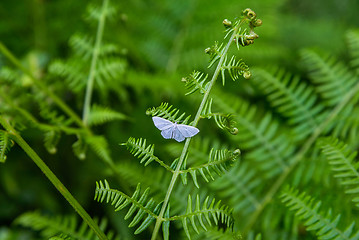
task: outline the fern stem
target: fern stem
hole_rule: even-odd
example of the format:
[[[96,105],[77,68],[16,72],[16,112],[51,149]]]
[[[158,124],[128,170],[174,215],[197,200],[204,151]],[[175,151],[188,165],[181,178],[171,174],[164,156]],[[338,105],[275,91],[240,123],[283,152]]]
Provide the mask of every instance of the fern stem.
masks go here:
[[[51,170],[48,167],[44,162],[37,154],[27,143],[15,130],[8,122],[4,117],[0,115],[0,123],[4,128],[11,135],[11,139],[15,141],[36,164],[50,181],[57,189],[76,211],[89,226],[94,232],[98,237],[99,239],[103,240],[107,240],[106,235],[102,232],[97,224],[93,220],[89,215],[67,189]]]
[[[86,127],[88,123],[89,112],[90,114],[90,108],[92,96],[95,77],[96,71],[96,67],[99,53],[103,34],[106,17],[106,12],[108,8],[109,0],[104,0],[103,2],[101,14],[99,21],[96,37],[95,44],[92,57],[88,80],[87,79],[87,84],[85,97],[83,111],[83,117],[82,121]]]
[[[336,106],[328,116],[314,131],[310,138],[304,143],[302,147],[293,158],[293,159],[288,166],[274,183],[265,196],[256,210],[252,215],[247,224],[244,228],[243,233],[248,232],[252,227],[261,213],[264,209],[271,201],[282,185],[285,180],[298,163],[302,160],[304,156],[313,145],[316,140],[330,123],[337,117],[340,112],[348,103],[354,96],[359,90],[359,81],[342,99]]]
[[[21,63],[6,47],[1,41],[0,44],[0,52],[11,62],[25,74],[30,77],[33,83],[50,97],[60,109],[61,109],[70,117],[80,126],[82,127],[84,126],[81,119],[78,116],[73,110],[56,95],[44,84],[34,76],[33,75],[28,69],[24,67]]]
[[[160,227],[164,219],[163,217],[167,207],[172,192],[176,181],[180,173],[180,169],[187,154],[190,142],[191,142],[191,138],[187,138],[174,173],[173,173],[171,181],[167,190],[163,204],[159,214],[156,220],[156,223],[152,235],[151,240],[156,240]],[[196,126],[201,118],[201,114],[208,99],[210,92],[220,73],[223,64],[230,46],[233,42],[238,31],[241,25],[243,24],[244,20],[242,19],[240,23],[236,26],[228,42],[220,59],[207,89],[204,95],[200,105],[198,109],[192,125]]]

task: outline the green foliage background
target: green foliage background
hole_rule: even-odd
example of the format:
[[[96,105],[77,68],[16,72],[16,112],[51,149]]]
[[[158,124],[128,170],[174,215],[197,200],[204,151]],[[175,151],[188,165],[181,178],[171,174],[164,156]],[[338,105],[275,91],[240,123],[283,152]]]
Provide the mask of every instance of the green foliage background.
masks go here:
[[[305,225],[280,200],[280,191],[276,192],[255,219],[253,214],[270,187],[293,159],[314,130],[307,117],[298,120],[301,113],[295,112],[296,106],[283,108],[270,97],[275,83],[265,84],[269,75],[281,82],[298,77],[311,96],[317,96],[314,105],[306,104],[317,126],[358,81],[358,53],[354,51],[359,42],[357,9],[359,2],[347,0],[335,1],[253,0],[237,1],[196,0],[170,1],[166,0],[128,1],[110,1],[117,11],[105,25],[104,41],[117,49],[109,53],[109,59],[113,64],[104,75],[102,84],[95,84],[93,103],[109,108],[124,115],[115,115],[112,121],[103,125],[93,125],[92,132],[105,137],[115,165],[111,168],[89,148],[85,160],[79,160],[72,150],[73,143],[77,141],[77,136],[62,134],[54,154],[50,154],[44,142],[44,133],[25,120],[16,110],[5,103],[6,93],[18,107],[25,109],[43,122],[53,123],[62,120],[39,112],[47,108],[30,98],[46,99],[40,90],[34,91],[28,78],[0,54],[0,94],[0,114],[9,115],[25,139],[87,211],[90,215],[108,219],[108,226],[123,239],[149,239],[150,229],[136,237],[127,226],[130,221],[123,221],[123,212],[113,212],[112,208],[93,201],[95,182],[105,178],[112,181],[111,186],[128,194],[132,193],[139,182],[154,189],[160,200],[167,186],[157,166],[150,165],[145,168],[120,144],[126,142],[129,137],[145,138],[156,146],[155,151],[157,156],[177,158],[181,150],[181,144],[164,140],[145,111],[166,101],[193,116],[201,99],[195,96],[184,97],[186,91],[181,79],[196,69],[208,73],[208,57],[203,50],[223,38],[223,19],[234,19],[246,8],[252,8],[264,22],[257,32],[260,36],[253,45],[241,49],[234,54],[244,60],[253,72],[253,78],[248,80],[243,78],[235,82],[227,81],[223,88],[218,80],[214,94],[215,108],[235,115],[239,131],[237,137],[216,128],[214,122],[205,120],[199,125],[201,133],[192,151],[200,153],[208,153],[209,145],[227,146],[242,149],[242,158],[229,173],[209,184],[202,182],[200,190],[191,185],[182,188],[179,184],[177,195],[210,195],[234,208],[235,230],[244,231],[244,239],[254,239],[255,234],[262,233],[263,239],[317,239],[315,232],[305,231]],[[94,41],[97,24],[85,19],[89,1],[56,0],[52,1],[36,0],[13,1],[3,0],[0,4],[0,41],[36,76],[81,116],[85,91],[84,85],[76,82],[76,77],[68,78],[76,69],[62,75],[61,66],[67,60],[74,69],[87,57],[76,55],[76,43],[73,36],[87,36]],[[0,165],[0,239],[39,239],[39,233],[13,222],[23,213],[38,210],[47,217],[74,214],[73,209],[22,150],[16,145],[9,151],[6,162]],[[280,186],[290,185],[322,201],[323,211],[333,208],[332,221],[337,214],[342,214],[340,229],[351,224],[358,211],[338,179],[334,175],[319,146],[309,148]],[[350,151],[354,152],[358,146],[358,107],[355,94],[349,108],[325,130],[320,135],[338,137],[349,145]],[[339,91],[341,85],[334,87],[333,94],[326,95],[329,87],[321,90],[318,86],[329,81],[316,56],[320,56],[324,65],[332,69],[334,82],[353,82]],[[298,86],[283,85],[300,101],[307,101]],[[12,69],[18,85],[9,92],[6,71]],[[185,237],[179,225],[171,227],[171,239],[181,239]],[[223,236],[216,238],[214,234],[199,235],[198,239],[225,239]],[[187,197],[177,203],[179,209],[185,208]],[[249,128],[257,128],[259,136],[249,132]],[[87,65],[80,69],[87,74],[90,60]],[[283,170],[275,161],[284,161]],[[245,229],[250,219],[254,220],[249,229]],[[93,1],[94,6],[100,6],[102,1]],[[51,110],[61,112],[49,103]],[[265,129],[273,129],[274,134],[267,133]],[[294,189],[286,192],[295,196]],[[329,60],[328,55],[340,60]],[[248,191],[239,195],[240,189]],[[337,67],[338,61],[344,64]]]

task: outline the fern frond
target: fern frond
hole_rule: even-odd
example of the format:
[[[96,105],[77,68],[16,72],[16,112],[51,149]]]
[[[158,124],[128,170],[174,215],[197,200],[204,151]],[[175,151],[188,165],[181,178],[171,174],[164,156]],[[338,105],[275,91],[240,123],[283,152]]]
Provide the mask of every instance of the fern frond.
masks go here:
[[[182,222],[183,228],[188,238],[191,239],[191,235],[189,229],[188,221],[193,228],[198,234],[199,232],[197,225],[199,223],[202,228],[207,232],[207,226],[212,226],[212,222],[213,220],[215,225],[224,224],[228,228],[233,228],[234,220],[232,216],[232,209],[225,205],[221,205],[221,201],[216,202],[214,198],[210,201],[208,195],[201,206],[200,199],[197,194],[193,210],[192,198],[189,194],[188,198],[186,212],[184,215],[174,216],[169,219],[172,220],[181,220]]]
[[[7,153],[13,145],[14,144],[12,140],[10,139],[9,135],[6,131],[0,130],[0,162],[4,163],[6,161],[7,157]]]
[[[57,147],[56,147],[60,139],[61,135],[61,134],[59,131],[51,130],[45,133],[44,141],[44,145],[47,150],[50,154],[55,154],[57,151]]]
[[[113,161],[112,161],[110,149],[109,150],[107,139],[102,136],[97,136],[93,135],[95,136],[85,136],[84,139],[88,145],[89,145],[99,158],[110,164],[113,164]]]
[[[250,75],[249,68],[241,59],[237,61],[235,56],[232,56],[232,57],[227,64],[227,59],[225,59],[225,63],[223,65],[221,69],[222,83],[224,87],[225,83],[225,73],[227,70],[232,80],[235,81],[240,77],[240,76],[245,75],[248,79]]]
[[[167,170],[172,172],[173,171],[170,167],[157,157],[154,154],[154,145],[152,144],[153,145],[150,144],[146,146],[146,139],[144,139],[140,138],[136,140],[135,138],[130,137],[127,141],[127,142],[120,145],[125,145],[130,152],[131,153],[136,157],[141,158],[140,163],[144,163],[144,166],[146,166],[152,162],[152,161],[156,161],[158,163]]]
[[[351,90],[357,81],[357,77],[343,64],[339,62],[335,59],[331,57],[325,59],[320,56],[314,52],[309,50],[303,50],[301,53],[302,61],[308,70],[312,81],[317,85],[315,88],[325,101],[328,106],[333,106],[337,104],[341,101],[343,96]]]
[[[279,113],[288,118],[288,123],[294,127],[294,135],[299,140],[303,139],[310,134],[317,128],[324,116],[323,112],[325,107],[317,101],[318,98],[313,89],[309,86],[300,80],[299,76],[293,76],[280,69],[272,71],[267,71],[260,69],[253,69],[254,76],[253,79],[267,97],[273,107],[275,107]]]
[[[177,115],[179,114],[180,110],[176,108],[173,108],[173,105],[169,105],[168,103],[164,102],[162,103],[161,103],[159,107],[157,107],[149,108],[146,112],[147,115],[155,116],[159,116],[160,117],[165,118],[173,122],[179,122],[182,124],[187,124],[191,116],[190,115],[188,116],[183,120],[181,120],[185,117],[185,113],[182,113],[178,118]]]
[[[223,229],[213,228],[209,228],[205,233],[206,238],[204,239],[211,240],[242,240],[242,236],[239,231],[235,232],[234,232],[230,229]]]
[[[331,239],[340,240],[344,239],[351,240],[355,240],[359,238],[359,231],[353,233],[355,222],[352,222],[344,231],[340,230],[337,226],[339,222],[340,218],[340,214],[334,217],[330,209],[325,215],[318,211],[321,205],[321,201],[316,201],[310,196],[305,193],[299,193],[299,191],[295,189],[286,188],[281,196],[282,200],[290,210],[295,211],[297,216],[305,221],[304,224],[309,231],[315,231],[319,239]]]
[[[77,34],[75,34],[70,38],[69,43],[75,54],[79,56],[84,60],[89,60],[91,57],[93,53],[94,39],[88,36]],[[99,50],[99,58],[115,54],[118,54],[120,51],[116,45],[112,44],[110,44],[102,43]]]
[[[139,234],[148,227],[154,221],[158,214],[163,203],[156,204],[152,198],[148,199],[149,193],[149,188],[147,188],[141,195],[140,190],[141,190],[139,183],[136,189],[132,196],[129,196],[117,190],[111,189],[107,181],[105,179],[103,184],[103,181],[96,182],[96,188],[95,195],[94,199],[99,202],[104,202],[109,203],[115,207],[115,211],[119,211],[128,206],[131,205],[127,213],[124,218],[128,219],[133,216],[136,211],[138,211],[129,225],[129,227],[133,227],[141,223],[141,225],[135,230],[135,234]],[[146,217],[143,221],[143,219],[146,215]]]
[[[349,147],[349,146],[335,138],[328,137],[330,138],[323,138],[318,140],[318,145],[322,148],[322,152],[329,162],[332,168],[332,170],[335,174],[334,177],[342,179],[341,184],[347,187],[346,194],[355,194],[352,200],[359,208],[359,162],[355,160],[358,152],[353,152]]]
[[[230,133],[234,135],[235,135],[238,133],[238,129],[236,127],[237,123],[234,116],[232,114],[228,114],[215,113],[213,116],[216,123],[219,128],[227,130]]]
[[[77,34],[75,34],[70,38],[69,43],[70,47],[71,47],[75,54],[76,54],[85,60],[89,60],[91,57],[93,53],[94,39],[91,37],[83,35]]]
[[[212,107],[213,99],[209,98],[206,102],[202,112],[201,114],[201,118],[205,118],[209,119],[214,118],[215,122],[220,129],[222,129],[226,130],[232,134],[235,135],[238,133],[238,129],[236,127],[236,123],[235,118],[232,114],[214,113],[212,111]]]
[[[98,63],[95,79],[98,86],[103,89],[106,89],[106,86],[110,85],[113,81],[117,81],[121,78],[125,71],[126,67],[126,61],[120,58],[116,58],[110,57],[112,58],[104,58],[99,60]]]
[[[182,80],[185,84],[185,88],[186,87],[188,91],[185,95],[189,95],[197,91],[198,90],[201,94],[205,94],[207,92],[209,81],[207,81],[208,79],[208,73],[206,76],[205,74],[198,71],[193,71],[188,77],[184,78],[182,78]]]
[[[123,114],[113,110],[107,107],[105,107],[97,105],[93,105],[88,119],[88,125],[91,126],[96,125],[100,125],[111,121],[118,120],[122,120],[127,119],[127,116]]]
[[[107,4],[108,4],[106,8],[97,4],[88,4],[86,10],[85,19],[91,22],[98,22],[103,15],[106,17],[104,18],[110,19],[114,18],[115,15],[116,17],[117,10],[115,6],[109,1]]]
[[[221,94],[214,94],[216,99],[215,103],[221,111],[234,113],[238,129],[237,140],[240,144],[240,148],[249,151],[246,155],[247,159],[251,159],[259,163],[259,168],[263,170],[264,174],[269,177],[277,174],[287,168],[289,159],[295,151],[295,146],[291,143],[291,139],[288,135],[278,133],[279,122],[269,113],[264,113],[260,120],[256,115],[256,107],[252,106],[244,100],[236,98],[221,92]]]
[[[259,195],[258,197],[261,187],[265,185],[263,178],[256,177],[256,172],[248,163],[242,162],[244,163],[238,164],[227,173],[217,180],[210,184],[210,188],[214,190],[221,198],[226,200],[234,209],[235,214],[247,214],[252,212],[260,206],[261,202]]]
[[[208,68],[212,67],[223,55],[225,51],[223,43],[222,42],[219,46],[217,41],[215,44],[211,47],[206,49],[205,51],[210,57],[210,62]]]
[[[346,38],[349,51],[348,51],[351,57],[350,65],[355,69],[358,74],[359,68],[359,32],[356,30],[351,30],[346,33]]]
[[[98,239],[97,237],[84,221],[79,225],[75,216],[58,216],[52,217],[44,215],[37,211],[25,213],[20,216],[15,220],[15,224],[31,228],[37,231],[41,231],[41,235],[45,238],[56,237],[61,237],[61,239],[73,239],[94,240]],[[95,221],[99,226],[102,231],[106,230],[108,224],[106,218],[99,221],[96,218]],[[119,238],[114,236],[114,232],[110,231],[106,234],[109,240],[119,240]]]
[[[83,136],[79,135],[77,135],[78,138],[76,142],[74,142],[72,146],[74,154],[77,155],[75,156],[81,160],[84,160],[86,157],[87,145],[83,139]]]
[[[215,150],[212,148],[209,155],[208,163],[199,166],[191,167],[185,170],[182,170],[179,172],[185,176],[189,173],[192,177],[194,183],[197,188],[200,188],[197,179],[198,172],[206,182],[209,182],[208,178],[214,180],[214,176],[213,176],[212,172],[215,172],[218,176],[222,176],[236,161],[240,154],[239,148],[232,152],[227,150]]]
[[[73,59],[65,62],[60,60],[57,60],[52,63],[49,67],[49,72],[55,76],[59,76],[65,79],[70,89],[71,89],[75,92],[79,92],[83,90],[86,85],[87,74],[88,73],[84,71],[84,67],[82,62],[78,61],[78,59]]]

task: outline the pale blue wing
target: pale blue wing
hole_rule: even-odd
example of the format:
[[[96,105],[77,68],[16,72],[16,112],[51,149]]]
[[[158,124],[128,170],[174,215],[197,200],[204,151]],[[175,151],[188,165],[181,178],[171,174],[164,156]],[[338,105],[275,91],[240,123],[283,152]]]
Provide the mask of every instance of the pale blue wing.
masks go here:
[[[178,130],[185,138],[192,137],[198,133],[199,131],[200,130],[195,127],[191,126],[182,124],[178,124],[177,127]]]
[[[174,127],[173,130],[172,138],[176,140],[178,142],[183,142],[181,141],[185,140],[185,136],[183,136],[183,134],[179,131],[178,126],[178,125]]]
[[[175,128],[173,125],[171,126],[170,127],[166,129],[161,131],[161,135],[166,139],[170,139],[174,137],[171,136],[173,136],[173,132]]]
[[[152,119],[154,123],[154,124],[158,129],[162,131],[163,130],[167,129],[173,126],[175,124],[170,121],[160,117],[154,116],[156,117],[152,117]]]

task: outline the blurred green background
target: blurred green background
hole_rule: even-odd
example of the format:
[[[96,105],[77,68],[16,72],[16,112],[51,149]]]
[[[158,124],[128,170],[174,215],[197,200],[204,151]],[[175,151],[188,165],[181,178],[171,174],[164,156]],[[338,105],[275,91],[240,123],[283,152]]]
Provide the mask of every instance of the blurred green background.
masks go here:
[[[304,48],[311,48],[331,54],[344,61],[348,58],[344,41],[346,31],[359,27],[359,1],[347,0],[252,0],[230,1],[208,0],[183,0],[179,1],[159,0],[139,0],[123,1],[111,0],[112,5],[117,9],[117,14],[105,25],[104,40],[117,46],[121,51],[121,58],[126,61],[126,69],[117,83],[119,88],[105,94],[96,93],[92,102],[108,106],[127,115],[129,120],[110,123],[104,126],[94,128],[94,132],[107,137],[115,162],[137,161],[119,143],[125,142],[130,136],[146,138],[157,146],[156,151],[159,156],[170,156],[168,148],[162,147],[164,142],[159,133],[153,126],[150,117],[145,115],[146,109],[167,101],[189,114],[194,114],[200,101],[195,97],[184,97],[185,90],[180,80],[194,70],[207,71],[208,57],[204,53],[204,49],[223,39],[223,18],[233,20],[246,8],[252,8],[263,21],[263,25],[257,29],[259,37],[252,46],[240,50],[236,55],[241,58],[251,67],[279,66],[297,74],[303,74],[299,60],[298,51]],[[69,45],[69,39],[75,34],[86,34],[95,38],[97,26],[86,20],[85,13],[90,1],[76,0],[24,0],[18,1],[0,0],[0,41],[28,67],[45,75],[51,62],[60,59],[67,59],[73,56],[73,52]],[[31,239],[33,232],[12,224],[13,220],[22,213],[38,209],[50,214],[71,214],[73,210],[30,159],[16,145],[10,152],[6,163],[0,165],[0,236],[11,236],[15,239]],[[122,224],[122,215],[110,215],[111,208],[107,212],[93,201],[94,181],[111,177],[106,167],[91,151],[85,161],[78,160],[72,152],[71,146],[76,139],[72,136],[63,136],[58,147],[59,151],[53,155],[49,154],[44,147],[42,134],[30,127],[23,131],[23,136],[92,216],[104,216],[113,218],[111,226],[131,238],[126,226]],[[229,82],[222,90],[247,98],[254,103],[263,104],[254,93],[255,89],[242,78],[239,82]],[[59,94],[81,116],[84,92],[67,93],[68,86],[64,80],[56,79],[58,86],[63,81]],[[225,141],[225,133],[215,129],[213,123],[208,123],[208,127],[203,124],[201,131],[210,138]],[[123,175],[117,188],[126,188],[128,179]],[[0,67],[7,64],[7,60],[0,55]],[[29,107],[36,115],[37,107]],[[101,5],[101,1],[90,2]],[[51,82],[53,77],[45,80]]]

